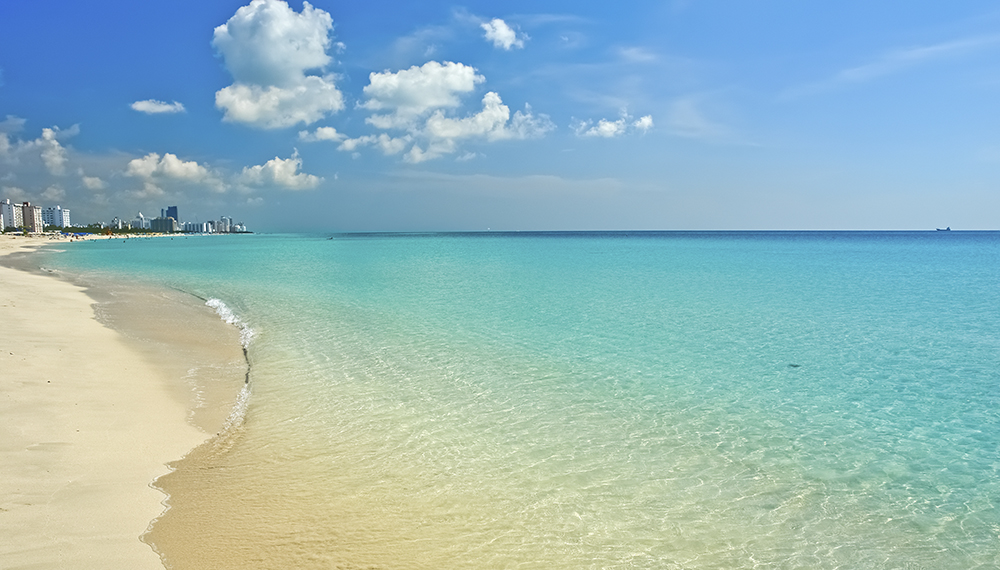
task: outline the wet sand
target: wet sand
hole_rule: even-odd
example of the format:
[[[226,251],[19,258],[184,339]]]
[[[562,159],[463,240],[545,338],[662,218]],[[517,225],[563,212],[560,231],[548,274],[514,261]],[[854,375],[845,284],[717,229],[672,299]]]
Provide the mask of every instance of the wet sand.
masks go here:
[[[237,330],[221,321],[210,308],[180,293],[150,290],[128,285],[79,284],[48,275],[0,266],[0,470],[0,568],[163,568],[159,554],[142,540],[152,521],[164,512],[165,495],[154,486],[155,479],[169,472],[168,463],[178,460],[222,428],[242,385],[246,370]],[[0,256],[22,252],[49,243],[50,239],[0,236]]]

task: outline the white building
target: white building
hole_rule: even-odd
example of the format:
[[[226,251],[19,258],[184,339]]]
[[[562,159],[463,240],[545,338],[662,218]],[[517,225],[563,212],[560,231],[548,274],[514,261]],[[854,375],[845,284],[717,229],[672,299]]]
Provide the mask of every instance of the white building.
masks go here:
[[[43,223],[48,226],[57,226],[63,228],[71,226],[70,219],[70,209],[62,209],[58,204],[57,206],[44,208],[42,212]]]
[[[13,204],[10,199],[5,199],[0,202],[0,215],[2,215],[3,223],[2,228],[18,228],[23,226],[22,214],[22,210],[20,205]]]
[[[130,224],[132,229],[150,229],[151,219],[144,217],[142,213],[138,212],[137,216]]]
[[[189,233],[211,233],[211,230],[207,222],[188,222],[183,225],[183,231]]]

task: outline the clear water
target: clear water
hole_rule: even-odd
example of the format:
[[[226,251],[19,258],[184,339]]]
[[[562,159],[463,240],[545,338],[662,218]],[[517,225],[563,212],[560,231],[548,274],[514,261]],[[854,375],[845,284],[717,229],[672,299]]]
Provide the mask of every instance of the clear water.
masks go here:
[[[242,424],[180,463],[164,485],[173,494],[171,511],[153,529],[153,541],[175,568],[1000,568],[1000,237],[999,233],[670,233],[335,235],[220,236],[80,243],[44,261],[62,268],[120,274],[220,299],[255,332],[250,347],[252,391]]]

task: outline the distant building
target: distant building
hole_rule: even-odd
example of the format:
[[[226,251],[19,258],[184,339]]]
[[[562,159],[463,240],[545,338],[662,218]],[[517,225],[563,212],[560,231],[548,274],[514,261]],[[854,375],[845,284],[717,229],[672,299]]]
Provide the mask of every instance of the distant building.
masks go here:
[[[119,230],[126,229],[127,223],[117,217],[114,217],[108,226],[114,229]]]
[[[151,219],[144,217],[140,210],[137,214],[136,218],[130,224],[132,229],[150,229],[150,225]]]
[[[165,213],[165,217],[171,217],[179,223],[180,219],[178,215],[178,206],[168,206]]]
[[[71,226],[70,219],[70,210],[63,209],[58,205],[57,206],[44,208],[42,212],[43,223],[47,226],[56,226],[63,228]]]
[[[23,226],[22,212],[21,205],[13,204],[10,199],[5,199],[0,202],[0,214],[3,218],[2,228],[18,228]]]
[[[178,226],[176,220],[171,217],[158,217],[150,221],[150,229],[155,232],[168,233],[172,233],[178,231]]]
[[[183,231],[189,233],[211,233],[213,228],[210,228],[209,223],[203,222],[188,222],[183,225]]]
[[[42,207],[30,205],[30,202],[23,202],[21,207],[23,227],[29,232],[36,233],[44,232],[44,222],[42,218]]]

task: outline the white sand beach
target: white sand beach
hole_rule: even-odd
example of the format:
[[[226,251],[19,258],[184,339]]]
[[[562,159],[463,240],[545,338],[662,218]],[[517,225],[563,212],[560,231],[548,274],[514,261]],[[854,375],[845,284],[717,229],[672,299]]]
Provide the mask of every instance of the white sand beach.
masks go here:
[[[92,300],[83,289],[56,278],[0,267],[0,508],[0,568],[146,569],[163,568],[159,556],[139,538],[163,511],[164,495],[149,484],[168,471],[166,464],[179,459],[209,436],[189,422],[189,406],[176,387],[177,380],[119,333],[97,322]],[[0,236],[0,256],[49,243],[49,238]]]

